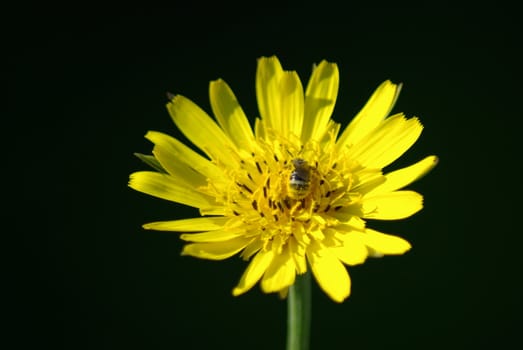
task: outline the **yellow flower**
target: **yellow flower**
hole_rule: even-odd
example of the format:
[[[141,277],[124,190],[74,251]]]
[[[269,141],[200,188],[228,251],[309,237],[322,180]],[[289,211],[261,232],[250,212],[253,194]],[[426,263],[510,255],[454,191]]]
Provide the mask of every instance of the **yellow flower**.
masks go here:
[[[427,173],[437,162],[436,156],[430,156],[411,166],[383,175],[382,170],[409,149],[420,136],[422,126],[417,118],[406,119],[402,113],[388,117],[402,86],[386,81],[380,85],[363,108],[339,136],[340,125],[331,120],[339,86],[339,72],[336,64],[323,61],[315,67],[305,91],[296,72],[284,70],[276,57],[264,57],[257,60],[256,91],[260,117],[256,119],[253,132],[243,111],[229,86],[221,79],[211,82],[209,90],[212,109],[217,122],[189,99],[178,94],[166,105],[173,121],[186,137],[206,155],[201,155],[174,138],[159,132],[149,131],[145,137],[154,144],[153,156],[138,155],[158,171],[142,171],[131,174],[129,186],[136,190],[167,200],[198,208],[202,217],[144,224],[145,229],[185,232],[180,237],[188,243],[181,254],[212,260],[222,260],[237,254],[250,262],[233,293],[239,296],[260,281],[263,292],[278,292],[284,297],[298,274],[304,274],[309,267],[320,287],[337,303],[349,297],[351,285],[346,267],[363,263],[366,258],[405,253],[411,246],[405,239],[366,228],[366,219],[391,220],[407,218],[422,209],[422,196],[415,192],[401,189]]]

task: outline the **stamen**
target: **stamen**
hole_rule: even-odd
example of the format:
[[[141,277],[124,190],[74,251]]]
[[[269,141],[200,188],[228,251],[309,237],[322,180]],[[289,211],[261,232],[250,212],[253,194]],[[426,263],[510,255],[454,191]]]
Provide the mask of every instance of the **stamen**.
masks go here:
[[[253,192],[249,187],[244,184],[241,184],[241,188],[242,187],[251,194],[253,194]]]
[[[251,204],[252,204],[252,207],[256,210],[258,210],[257,201],[255,200],[253,200]]]

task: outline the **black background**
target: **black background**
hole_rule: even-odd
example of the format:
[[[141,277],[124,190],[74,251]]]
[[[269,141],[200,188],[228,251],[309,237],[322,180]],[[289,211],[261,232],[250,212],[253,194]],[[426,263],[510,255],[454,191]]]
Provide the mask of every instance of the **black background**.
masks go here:
[[[158,8],[123,6],[116,10],[83,6],[23,5],[5,13],[1,27],[7,63],[2,65],[6,94],[4,134],[7,182],[4,191],[9,195],[5,217],[5,268],[9,330],[19,348],[32,347],[63,349],[284,348],[286,304],[275,296],[262,294],[258,287],[237,299],[230,294],[247,264],[235,257],[218,263],[180,256],[182,244],[176,234],[141,230],[142,223],[193,216],[197,211],[137,193],[127,187],[129,173],[147,168],[131,153],[150,153],[151,145],[143,137],[147,130],[159,130],[184,139],[172,124],[165,108],[165,91],[186,95],[210,113],[207,82],[220,77],[228,81],[250,118],[257,115],[254,85],[256,58],[276,54],[286,69],[297,70],[305,86],[313,63],[325,59],[339,64],[341,83],[334,119],[346,125],[379,83],[387,78],[405,85],[394,111],[419,116],[425,127],[421,139],[394,167],[410,164],[428,154],[437,154],[441,161],[431,174],[411,187],[425,195],[425,209],[408,220],[396,222],[369,222],[369,226],[407,238],[414,248],[404,256],[380,258],[350,269],[353,284],[351,297],[341,305],[333,302],[314,284],[311,349],[456,348],[511,344],[521,325],[521,229],[515,225],[520,188],[519,123],[521,116],[521,22],[516,10],[500,3],[462,7],[433,2],[429,4],[345,5],[328,2],[247,3],[242,7],[196,3]]]

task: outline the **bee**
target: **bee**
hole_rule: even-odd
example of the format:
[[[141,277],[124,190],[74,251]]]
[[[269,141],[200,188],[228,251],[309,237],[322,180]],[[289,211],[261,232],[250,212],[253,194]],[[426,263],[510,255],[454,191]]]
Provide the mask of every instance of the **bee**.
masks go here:
[[[289,197],[299,200],[305,197],[309,193],[311,181],[311,168],[307,161],[300,158],[296,158],[291,161],[295,169],[290,174],[287,188]]]

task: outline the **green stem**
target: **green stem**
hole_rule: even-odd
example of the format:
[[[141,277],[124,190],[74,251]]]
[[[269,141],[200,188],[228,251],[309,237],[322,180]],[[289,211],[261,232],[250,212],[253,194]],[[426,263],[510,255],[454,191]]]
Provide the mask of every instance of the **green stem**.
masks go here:
[[[311,275],[309,271],[303,275],[297,277],[294,285],[290,287],[288,298],[288,306],[287,310],[288,314],[287,319],[287,350],[309,350],[309,337],[311,314]]]

